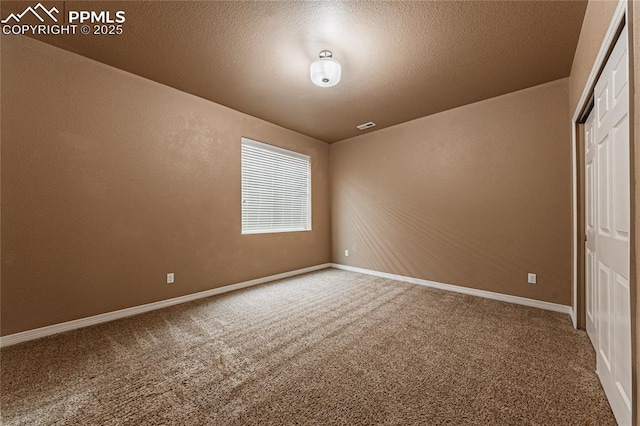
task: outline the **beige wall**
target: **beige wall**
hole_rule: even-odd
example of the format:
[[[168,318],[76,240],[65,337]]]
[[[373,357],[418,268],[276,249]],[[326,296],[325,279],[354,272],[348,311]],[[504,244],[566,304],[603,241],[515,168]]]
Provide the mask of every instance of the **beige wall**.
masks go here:
[[[1,331],[3,335],[200,291],[330,261],[329,165],[329,148],[324,143],[230,109],[27,38],[5,37],[2,43],[2,289]],[[240,193],[240,141],[241,135],[299,151],[312,156],[313,184],[313,232],[241,236]],[[176,273],[176,284],[165,284],[166,272]]]
[[[596,58],[613,15],[619,2],[610,0],[600,1],[596,1],[590,0],[588,4],[576,50],[570,76],[570,115],[572,116],[575,110]]]
[[[332,256],[334,262],[375,270],[568,305],[571,301],[571,255],[570,128],[568,121],[568,80],[564,79],[430,116],[331,145],[332,203]],[[538,285],[526,284],[527,272],[538,273]],[[349,249],[349,257],[344,256],[344,249]]]

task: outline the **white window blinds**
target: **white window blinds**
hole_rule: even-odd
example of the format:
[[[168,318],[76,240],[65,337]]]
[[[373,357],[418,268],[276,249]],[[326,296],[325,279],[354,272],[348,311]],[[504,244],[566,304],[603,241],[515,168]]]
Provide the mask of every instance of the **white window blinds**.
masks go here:
[[[251,140],[242,137],[242,234],[283,232],[311,230],[311,168],[309,156]]]

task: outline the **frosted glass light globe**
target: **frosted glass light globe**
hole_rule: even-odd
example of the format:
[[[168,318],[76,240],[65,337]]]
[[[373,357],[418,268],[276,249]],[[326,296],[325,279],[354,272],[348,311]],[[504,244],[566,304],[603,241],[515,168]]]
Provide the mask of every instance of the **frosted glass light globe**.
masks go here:
[[[341,66],[339,62],[331,58],[331,52],[325,51],[320,53],[321,57],[313,62],[310,67],[310,77],[313,83],[321,87],[332,87],[339,83],[341,76]]]

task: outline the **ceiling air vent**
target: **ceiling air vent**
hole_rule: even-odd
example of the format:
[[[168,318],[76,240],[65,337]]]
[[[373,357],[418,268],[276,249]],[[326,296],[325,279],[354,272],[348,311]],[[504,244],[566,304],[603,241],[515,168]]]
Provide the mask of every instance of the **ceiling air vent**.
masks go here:
[[[361,124],[357,126],[356,127],[360,130],[365,130],[373,127],[377,125],[373,122],[368,122],[366,123]]]

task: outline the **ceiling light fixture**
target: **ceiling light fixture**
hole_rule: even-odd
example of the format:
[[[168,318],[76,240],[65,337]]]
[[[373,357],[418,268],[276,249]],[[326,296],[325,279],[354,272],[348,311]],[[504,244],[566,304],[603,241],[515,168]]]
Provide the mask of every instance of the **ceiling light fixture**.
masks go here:
[[[341,76],[341,66],[339,62],[332,58],[332,51],[324,50],[319,53],[319,59],[317,59],[310,65],[310,77],[313,83],[321,87],[332,87],[339,83]]]

